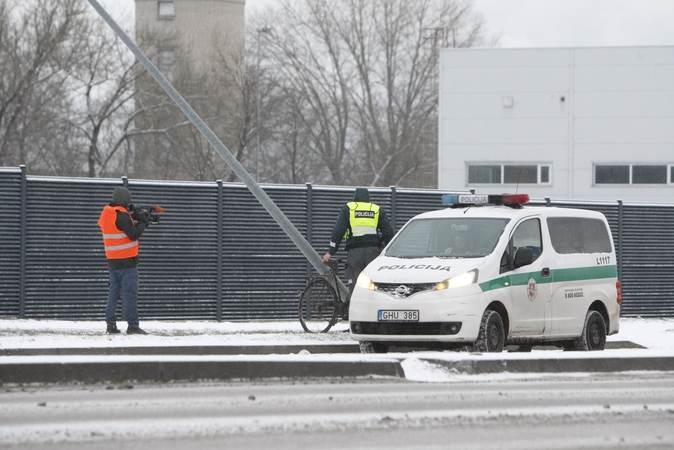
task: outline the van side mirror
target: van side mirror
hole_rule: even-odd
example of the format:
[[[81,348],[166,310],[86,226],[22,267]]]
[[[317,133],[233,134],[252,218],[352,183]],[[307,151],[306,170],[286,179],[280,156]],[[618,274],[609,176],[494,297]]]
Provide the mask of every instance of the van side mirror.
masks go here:
[[[528,265],[533,263],[533,251],[531,248],[524,247],[517,249],[515,256],[514,262],[513,264],[515,269],[524,266]]]

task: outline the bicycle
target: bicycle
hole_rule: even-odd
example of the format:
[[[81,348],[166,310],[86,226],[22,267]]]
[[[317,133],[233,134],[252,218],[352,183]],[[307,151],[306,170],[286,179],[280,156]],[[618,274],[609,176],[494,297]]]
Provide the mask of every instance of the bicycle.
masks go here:
[[[324,263],[330,268],[325,274],[310,277],[304,290],[300,292],[299,311],[299,320],[304,330],[309,333],[325,333],[340,320],[348,320],[348,298],[343,301],[338,283],[340,259],[333,259]]]

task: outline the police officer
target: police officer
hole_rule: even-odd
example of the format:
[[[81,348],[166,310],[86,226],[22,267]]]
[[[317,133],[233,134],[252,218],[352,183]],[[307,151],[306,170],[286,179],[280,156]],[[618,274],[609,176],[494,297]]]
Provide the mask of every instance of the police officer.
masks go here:
[[[453,247],[450,247],[444,250],[446,254],[459,255],[464,255],[469,254],[468,242],[467,237],[463,234],[456,234],[455,239]]]
[[[128,325],[126,334],[147,334],[139,325],[137,305],[139,278],[137,266],[138,262],[139,238],[150,222],[150,212],[143,210],[136,210],[136,224],[129,211],[131,192],[122,186],[114,188],[112,202],[105,206],[98,221],[102,233],[109,270],[109,292],[106,309],[107,333],[112,334],[121,333],[116,324],[116,309],[119,298],[123,298],[123,307]]]
[[[350,296],[360,273],[366,266],[380,254],[382,248],[390,241],[394,234],[393,228],[385,212],[380,206],[370,202],[369,191],[365,188],[356,188],[353,201],[343,206],[332,231],[329,251],[323,256],[323,260],[327,262],[338,251],[341,241],[345,238],[345,248],[347,252],[347,272]]]

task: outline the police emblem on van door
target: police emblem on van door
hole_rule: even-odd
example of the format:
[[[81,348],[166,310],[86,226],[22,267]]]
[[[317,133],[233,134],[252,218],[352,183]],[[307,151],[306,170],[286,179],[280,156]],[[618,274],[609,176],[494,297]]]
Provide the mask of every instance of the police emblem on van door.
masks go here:
[[[530,278],[528,282],[527,289],[527,296],[530,301],[532,301],[536,298],[537,292],[537,287],[535,279],[531,278]]]

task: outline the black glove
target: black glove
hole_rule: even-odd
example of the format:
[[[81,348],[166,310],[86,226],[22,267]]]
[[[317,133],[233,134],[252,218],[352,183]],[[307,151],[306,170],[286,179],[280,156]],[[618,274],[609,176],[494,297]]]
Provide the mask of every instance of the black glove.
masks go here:
[[[147,227],[150,223],[150,212],[146,210],[142,209],[136,209],[135,212],[138,222],[145,224]]]

